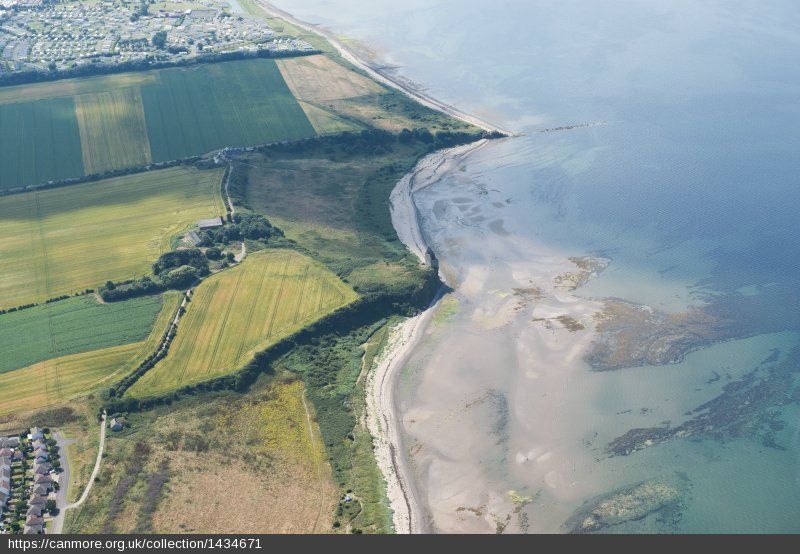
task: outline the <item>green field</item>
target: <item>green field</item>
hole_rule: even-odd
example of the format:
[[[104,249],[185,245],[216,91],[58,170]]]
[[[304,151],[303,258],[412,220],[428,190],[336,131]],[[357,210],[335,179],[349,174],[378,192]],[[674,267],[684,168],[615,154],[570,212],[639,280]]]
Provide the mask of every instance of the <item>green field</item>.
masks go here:
[[[44,407],[65,402],[91,393],[112,383],[135,368],[146,356],[154,352],[167,326],[178,308],[182,295],[174,290],[163,294],[163,304],[154,323],[145,332],[146,338],[137,342],[53,358],[22,368],[0,374],[0,416]]]
[[[146,338],[161,308],[161,300],[159,296],[137,298],[111,304],[101,304],[92,295],[72,298],[6,314],[0,315],[0,350],[4,354],[0,359],[0,373],[22,368],[47,359],[137,342]]]
[[[315,136],[315,131],[285,83],[273,60],[246,60],[215,64],[201,65],[188,69],[161,71],[160,84],[141,87],[153,160],[158,161],[178,159],[228,146],[257,144]]]
[[[0,104],[0,190],[72,176],[84,175],[79,129],[75,114],[75,103],[72,97],[39,100],[34,102]]]
[[[54,189],[0,197],[0,309],[36,302],[98,286],[108,280],[121,280],[144,274],[161,253],[169,249],[172,237],[201,218],[224,214],[224,208],[220,194],[221,169],[201,171],[190,167],[179,166],[172,168]]]
[[[170,391],[182,386],[203,381],[235,371],[253,356],[255,352],[262,349],[356,298],[355,293],[326,269],[299,253],[287,250],[271,250],[253,253],[239,266],[210,277],[198,286],[167,357],[137,381],[129,391],[130,395],[138,397],[150,396]]]
[[[128,167],[138,167],[153,161],[171,160],[202,154],[227,146],[243,146],[315,136],[315,130],[287,86],[274,61],[267,59],[251,59],[195,66],[65,80],[0,88],[0,190]]]

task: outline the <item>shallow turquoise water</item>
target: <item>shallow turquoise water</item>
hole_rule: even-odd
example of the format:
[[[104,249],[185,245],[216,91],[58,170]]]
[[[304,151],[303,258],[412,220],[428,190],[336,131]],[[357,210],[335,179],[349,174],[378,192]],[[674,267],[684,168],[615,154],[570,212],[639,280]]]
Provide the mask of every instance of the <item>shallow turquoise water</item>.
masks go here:
[[[798,395],[800,308],[800,132],[800,5],[788,0],[763,2],[479,1],[362,2],[354,0],[277,2],[302,19],[326,25],[370,45],[377,57],[424,87],[433,95],[526,135],[493,145],[471,157],[463,174],[420,196],[422,212],[433,213],[435,202],[466,195],[503,205],[503,225],[509,233],[570,255],[599,254],[612,260],[607,270],[580,292],[589,297],[619,297],[671,312],[711,303],[741,323],[743,338],[704,348],[669,368],[632,368],[575,382],[591,389],[592,406],[568,412],[578,430],[582,416],[599,422],[597,432],[612,438],[631,428],[658,424],[651,416],[618,415],[620,404],[643,405],[673,421],[721,393],[721,385],[703,385],[712,371],[729,370],[734,381],[757,369],[769,352],[777,348],[788,361],[781,371],[787,387]],[[637,481],[677,473],[689,482],[679,518],[667,525],[652,518],[616,527],[611,531],[800,531],[800,430],[797,404],[769,407],[783,424],[768,447],[759,433],[743,430],[734,436],[672,441],[617,460],[576,466],[575,472],[596,495]],[[556,531],[544,511],[567,512],[581,503],[574,498],[541,500],[541,508],[529,507],[532,530]],[[488,481],[535,493],[538,485],[521,470],[498,463]],[[456,228],[456,223],[439,221],[428,224],[435,244],[445,245],[448,233],[463,233],[478,242],[485,230]],[[477,249],[459,251],[454,266],[477,266],[493,256]],[[452,339],[434,334],[424,348],[429,358]],[[589,123],[600,125],[557,132],[539,132],[548,128]],[[534,397],[518,402],[511,407],[521,413]],[[463,334],[471,331],[467,320],[455,323]],[[741,405],[738,413],[758,413],[753,405]],[[511,348],[497,337],[497,348]],[[424,372],[423,354],[415,363]]]

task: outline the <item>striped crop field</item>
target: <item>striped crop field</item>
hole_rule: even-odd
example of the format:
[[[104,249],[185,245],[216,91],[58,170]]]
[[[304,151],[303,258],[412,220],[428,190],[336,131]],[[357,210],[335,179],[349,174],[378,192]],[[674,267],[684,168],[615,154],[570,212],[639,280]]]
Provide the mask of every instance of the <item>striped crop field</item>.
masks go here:
[[[101,388],[109,386],[124,375],[136,368],[143,359],[154,351],[180,303],[182,294],[174,290],[164,294],[157,317],[146,329],[144,340],[45,360],[23,368],[0,373],[0,416],[8,414],[37,409],[71,400],[78,397],[85,396]]]
[[[109,280],[119,281],[149,272],[150,265],[163,252],[169,249],[171,238],[200,219],[225,214],[220,191],[222,169],[200,171],[192,167],[178,166],[168,169],[141,173],[65,187],[0,197],[0,310],[29,303],[41,303],[47,299],[95,287]]]
[[[80,95],[75,98],[75,106],[79,127],[84,169],[86,174],[95,174],[119,168],[144,166],[152,161],[141,99],[140,89],[128,88],[90,94]]]
[[[250,59],[186,67],[74,79],[0,88],[0,190],[13,189],[48,181],[99,173],[115,169],[143,166],[151,162],[179,159],[202,154],[228,146],[244,146],[315,136],[315,130],[285,82],[274,60]]]
[[[161,300],[159,296],[142,297],[108,304],[98,302],[93,295],[85,295],[0,315],[0,352],[4,353],[0,360],[0,374],[27,366],[48,359],[142,341],[148,334],[161,308]]]
[[[286,85],[274,61],[260,59],[201,65],[186,69],[161,71],[159,84],[141,88],[153,160],[158,161],[177,159],[218,149],[227,146],[243,146],[310,137],[316,134],[303,111]]]
[[[127,393],[137,397],[151,396],[171,391],[182,386],[203,381],[233,372],[243,366],[257,352],[355,299],[357,295],[331,272],[304,255],[288,250],[266,250],[251,255],[238,266],[208,278],[197,287],[167,357],[137,381]]]

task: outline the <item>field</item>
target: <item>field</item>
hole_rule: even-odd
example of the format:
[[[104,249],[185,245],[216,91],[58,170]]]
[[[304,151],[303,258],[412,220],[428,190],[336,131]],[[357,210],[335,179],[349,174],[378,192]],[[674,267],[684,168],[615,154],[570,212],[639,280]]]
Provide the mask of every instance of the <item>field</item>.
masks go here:
[[[143,297],[110,304],[101,304],[92,296],[81,296],[0,315],[0,350],[4,354],[0,361],[0,374],[27,366],[44,360],[141,341],[147,336],[161,308],[161,299],[157,296]]]
[[[145,340],[133,343],[54,358],[23,368],[0,374],[0,416],[36,409],[65,402],[88,394],[112,382],[133,369],[146,356],[153,352],[176,309],[182,296],[178,293],[171,292],[164,295],[163,305],[155,321],[147,330]]]
[[[79,131],[75,113],[75,103],[72,97],[47,99],[23,103],[0,104],[0,189],[6,189],[53,180],[69,176],[79,176],[84,174]]]
[[[87,174],[99,173],[118,168],[144,166],[152,161],[141,97],[141,91],[135,88],[130,88],[80,95],[75,98],[75,106],[79,125],[84,168]]]
[[[222,169],[201,171],[183,166],[54,189],[0,197],[0,309],[36,302],[94,287],[108,280],[121,280],[146,273],[151,263],[168,248],[172,237],[199,219],[225,213],[219,190]]]
[[[337,150],[331,155],[324,146],[297,154],[253,154],[248,156],[249,180],[243,196],[253,209],[264,214],[284,231],[287,236],[320,255],[326,264],[355,287],[372,287],[378,285],[402,284],[414,279],[413,272],[417,265],[415,258],[409,262],[409,253],[397,239],[390,220],[388,205],[389,193],[405,172],[411,170],[416,160],[425,153],[425,146],[417,143],[403,144],[397,143],[379,154],[367,149]]]
[[[276,62],[286,83],[302,106],[318,133],[323,134],[338,132],[347,128],[356,129],[371,127],[397,132],[405,128],[409,129],[427,127],[433,130],[444,129],[469,129],[468,125],[419,104],[398,91],[384,87],[371,79],[337,61],[330,54],[281,59]]]
[[[0,160],[0,190],[129,167],[139,167],[153,161],[164,161],[202,154],[227,146],[243,146],[315,136],[314,128],[286,85],[274,61],[267,59],[252,59],[199,65],[187,68],[172,68],[0,88]]]
[[[225,393],[185,399],[170,406],[130,415],[131,429],[107,437],[107,456],[87,502],[78,509],[68,511],[65,532],[245,533],[330,532],[338,491],[333,482],[311,404],[305,401],[303,382],[279,378],[270,380],[244,395]]]
[[[269,250],[252,254],[239,266],[211,277],[198,286],[167,357],[136,382],[128,394],[141,397],[164,393],[182,386],[203,381],[235,371],[260,350],[354,299],[356,295],[334,275],[305,256],[289,250]]]
[[[154,161],[177,159],[229,146],[257,144],[315,136],[314,130],[284,82],[273,60],[247,60],[197,66],[191,69],[162,70],[160,84],[142,87],[142,96]]]

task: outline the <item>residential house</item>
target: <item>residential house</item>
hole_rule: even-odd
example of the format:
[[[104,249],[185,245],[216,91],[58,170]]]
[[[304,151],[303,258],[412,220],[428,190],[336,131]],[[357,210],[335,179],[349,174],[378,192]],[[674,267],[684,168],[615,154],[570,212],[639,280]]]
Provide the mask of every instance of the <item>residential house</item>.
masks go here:
[[[34,479],[34,485],[40,485],[52,486],[53,480],[48,474],[42,475],[36,475]]]
[[[26,524],[24,527],[23,534],[43,534],[43,525],[38,525],[30,526]]]
[[[43,526],[44,524],[44,520],[41,515],[35,516],[36,515],[32,515],[27,517],[26,524],[24,525],[29,526]]]
[[[38,463],[34,465],[33,470],[34,474],[47,474],[51,471],[51,467],[49,463],[45,462],[43,463]]]
[[[40,440],[44,440],[44,433],[42,429],[38,427],[33,427],[29,435],[29,439],[33,441]]]
[[[48,462],[49,458],[48,454],[43,454],[39,453],[41,454],[35,456],[34,463],[37,464],[43,464]]]
[[[36,485],[34,486],[32,494],[35,496],[47,496],[49,492],[50,487],[48,485],[44,484],[39,484],[41,485]]]
[[[16,448],[19,446],[20,440],[16,435],[12,437],[0,437],[0,448]]]
[[[43,509],[43,505],[34,505],[29,507],[26,513],[26,517],[29,517],[33,515],[37,516],[41,516],[42,514]]]
[[[0,448],[0,458],[11,458],[14,454],[14,452],[9,448]]]
[[[48,497],[42,496],[33,496],[28,502],[29,506],[42,506],[42,507],[46,504],[47,498]]]

